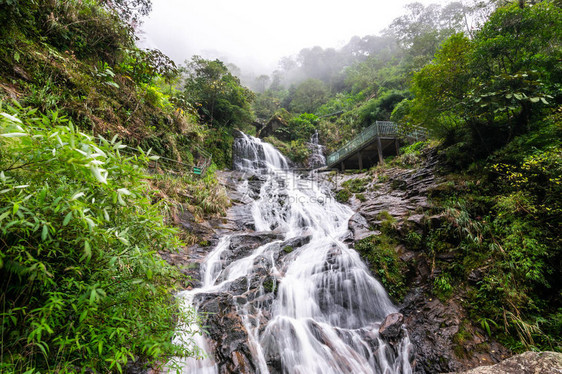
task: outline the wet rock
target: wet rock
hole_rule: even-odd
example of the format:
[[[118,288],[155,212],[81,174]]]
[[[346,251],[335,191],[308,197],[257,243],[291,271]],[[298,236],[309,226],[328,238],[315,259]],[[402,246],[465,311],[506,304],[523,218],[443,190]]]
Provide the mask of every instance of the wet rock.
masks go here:
[[[177,214],[173,217],[176,224],[180,226],[185,230],[193,234],[201,240],[211,240],[215,232],[208,222],[204,221],[202,222],[198,222],[193,214],[188,211],[189,210],[184,209]]]
[[[416,214],[409,217],[408,217],[407,221],[415,224],[418,226],[422,226],[424,217],[426,217],[422,214]]]
[[[358,241],[372,235],[374,233],[370,230],[370,226],[366,219],[360,213],[356,213],[348,220],[348,229],[352,232],[354,241]]]
[[[252,362],[252,356],[249,348],[248,333],[243,323],[241,318],[237,313],[236,301],[231,294],[220,293],[222,294],[200,294],[195,296],[195,301],[199,306],[198,310],[202,318],[202,325],[206,326],[206,332],[211,344],[214,348],[215,355],[215,359],[219,368],[219,373],[255,373],[256,369]]]
[[[283,248],[287,246],[293,247],[294,249],[299,248],[309,243],[313,236],[309,235],[303,235],[305,236],[301,236],[290,239],[282,243],[281,246]]]
[[[233,137],[236,138],[243,138],[245,136],[244,133],[239,130],[235,129],[233,129],[232,132]]]
[[[279,234],[267,232],[259,232],[253,233],[233,236],[230,241],[229,251],[224,251],[222,259],[227,259],[230,261],[236,261],[251,254],[256,249],[275,240],[278,240],[282,238]]]
[[[242,294],[248,290],[248,279],[245,277],[240,277],[235,280],[228,285],[228,290],[234,294]]]
[[[387,339],[397,339],[400,335],[402,330],[401,329],[404,322],[404,316],[400,313],[393,313],[386,316],[379,329],[379,334],[383,337]]]
[[[550,352],[526,352],[507,359],[495,365],[478,367],[461,373],[463,374],[539,374],[558,374],[562,373],[562,353]]]
[[[475,284],[482,280],[484,277],[484,271],[481,269],[475,269],[471,271],[468,276],[468,280],[472,283]]]

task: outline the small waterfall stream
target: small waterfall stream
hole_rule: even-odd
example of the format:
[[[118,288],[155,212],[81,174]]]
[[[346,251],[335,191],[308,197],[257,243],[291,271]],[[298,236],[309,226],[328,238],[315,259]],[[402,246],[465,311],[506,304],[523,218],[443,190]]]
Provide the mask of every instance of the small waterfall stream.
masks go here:
[[[317,130],[312,136],[310,140],[307,144],[311,151],[311,155],[309,157],[308,163],[310,168],[318,168],[326,165],[326,159],[324,155],[324,148],[319,142],[319,134]]]
[[[226,333],[243,334],[229,354],[226,348],[200,334],[195,337],[195,343],[209,356],[204,360],[187,359],[180,363],[183,373],[208,373],[231,372],[227,367],[220,368],[221,362],[227,359],[238,365],[238,371],[255,373],[412,373],[409,361],[412,348],[405,331],[399,341],[388,343],[378,335],[378,328],[385,316],[397,311],[381,285],[371,274],[356,252],[345,244],[342,239],[348,231],[348,221],[354,212],[331,197],[330,191],[308,177],[295,174],[289,170],[287,160],[270,145],[245,134],[235,140],[235,168],[260,181],[260,185],[252,190],[247,179],[241,181],[239,190],[251,198],[251,213],[256,234],[241,233],[223,236],[201,265],[201,286],[179,294],[186,306],[192,306],[202,312],[239,316],[240,326],[218,326]],[[217,300],[230,309],[228,313],[208,306]],[[257,244],[238,244],[248,239],[257,240]],[[177,342],[183,338],[178,333]],[[270,238],[262,243],[262,237]]]

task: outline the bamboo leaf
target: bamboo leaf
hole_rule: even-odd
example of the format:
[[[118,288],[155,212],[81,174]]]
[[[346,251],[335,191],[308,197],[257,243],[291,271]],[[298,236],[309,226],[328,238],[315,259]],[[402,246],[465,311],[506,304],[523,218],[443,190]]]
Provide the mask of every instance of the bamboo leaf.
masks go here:
[[[5,212],[1,215],[0,216],[0,222],[5,218],[11,214],[9,213],[11,212],[7,211]]]
[[[69,223],[72,218],[73,215],[71,210],[65,217],[63,221],[63,226],[65,226]]]
[[[48,228],[46,224],[44,224],[42,229],[41,240],[44,241],[47,239],[48,233]]]
[[[83,322],[86,318],[88,313],[88,309],[85,309],[81,314],[79,320],[79,322]]]
[[[14,116],[4,112],[2,112],[1,114],[0,112],[0,116],[2,116],[12,122],[19,123],[21,124],[22,122],[21,120]]]
[[[8,133],[0,134],[1,137],[11,138],[16,137],[24,137],[29,135],[26,133],[15,132],[13,133]]]
[[[88,262],[91,258],[92,254],[90,244],[88,240],[87,239],[84,243],[84,252],[80,259],[80,261],[87,260]]]

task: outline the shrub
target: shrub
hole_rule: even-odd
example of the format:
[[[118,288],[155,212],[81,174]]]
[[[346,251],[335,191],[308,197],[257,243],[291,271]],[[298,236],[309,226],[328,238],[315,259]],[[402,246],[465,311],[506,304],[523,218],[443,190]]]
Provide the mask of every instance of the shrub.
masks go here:
[[[3,309],[1,314],[3,335],[1,371],[45,370],[59,372],[90,371],[99,372],[120,371],[132,360],[154,364],[170,355],[189,356],[189,349],[172,344],[175,327],[175,316],[180,310],[177,302],[170,297],[170,290],[181,275],[157,255],[157,251],[175,249],[180,245],[173,229],[164,224],[160,206],[152,204],[146,190],[144,167],[150,156],[126,157],[119,153],[123,146],[119,142],[93,138],[76,130],[72,123],[54,112],[42,116],[33,109],[25,109],[16,105],[0,108],[0,182],[1,186],[0,201],[0,284]],[[186,315],[186,321],[194,319]]]

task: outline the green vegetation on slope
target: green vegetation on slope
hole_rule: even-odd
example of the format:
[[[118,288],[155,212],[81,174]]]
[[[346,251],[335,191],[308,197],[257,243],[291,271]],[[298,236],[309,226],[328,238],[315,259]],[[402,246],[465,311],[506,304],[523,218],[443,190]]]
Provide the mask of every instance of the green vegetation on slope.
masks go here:
[[[199,147],[211,152],[218,166],[228,165],[230,156],[224,145],[225,135],[214,130],[196,110],[197,97],[188,97],[180,82],[185,73],[158,50],[142,50],[136,47],[133,30],[127,23],[150,10],[150,1],[33,1],[0,1],[0,150],[0,292],[2,333],[0,372],[121,372],[131,365],[161,366],[172,356],[198,355],[194,345],[176,346],[172,342],[177,320],[194,321],[196,317],[190,310],[182,310],[171,293],[177,286],[186,286],[189,280],[161,259],[157,252],[177,250],[186,242],[200,241],[192,235],[169,227],[176,218],[178,209],[187,208],[197,217],[223,214],[228,201],[214,174],[214,164],[200,180],[188,175],[174,176],[168,162],[155,164],[153,153],[192,166],[202,160]],[[139,147],[137,152],[131,152],[126,146]],[[145,174],[149,162],[152,175]]]
[[[445,297],[455,292],[467,292],[467,306],[473,320],[514,349],[561,349],[561,302],[560,285],[562,262],[560,232],[562,211],[560,206],[562,163],[561,69],[559,62],[562,57],[562,10],[554,2],[544,1],[533,5],[510,4],[497,9],[471,40],[461,34],[453,35],[443,43],[432,62],[414,75],[412,85],[413,96],[402,118],[405,123],[423,124],[444,140],[442,153],[450,169],[449,183],[434,192],[434,201],[446,219],[437,227],[432,227],[424,241],[424,247],[432,258],[443,252],[454,253],[454,262],[437,264],[446,271],[436,280],[435,291]]]
[[[151,156],[143,153],[133,157],[122,154],[123,145],[115,140],[95,139],[79,131],[70,120],[53,111],[44,116],[35,109],[4,105],[0,110],[0,177],[2,188],[0,195],[0,228],[1,236],[0,267],[2,314],[2,371],[11,372],[42,371],[61,372],[122,370],[130,360],[153,365],[168,356],[192,354],[186,348],[171,344],[176,318],[181,314],[177,301],[172,298],[170,290],[181,278],[179,272],[159,258],[157,251],[176,250],[180,244],[175,230],[165,224],[160,205],[151,203],[144,169]]]
[[[433,192],[433,202],[444,219],[436,227],[429,227],[422,246],[433,259],[441,253],[453,253],[455,260],[450,263],[436,263],[443,271],[435,290],[439,294],[444,284],[454,293],[467,293],[466,305],[471,317],[513,349],[517,350],[533,348],[561,350],[561,294],[562,242],[560,238],[562,207],[560,203],[562,166],[562,117],[560,112],[541,121],[539,130],[517,137],[504,148],[494,153],[487,159],[474,164],[470,169],[449,174],[448,183]]]

